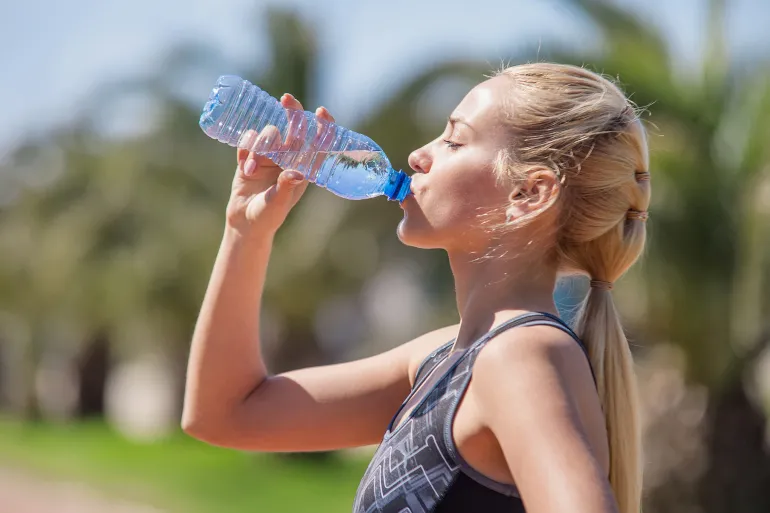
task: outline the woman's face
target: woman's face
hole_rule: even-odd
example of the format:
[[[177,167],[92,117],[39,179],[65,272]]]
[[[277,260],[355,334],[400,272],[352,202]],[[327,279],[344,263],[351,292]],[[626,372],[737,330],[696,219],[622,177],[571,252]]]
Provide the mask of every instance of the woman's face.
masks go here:
[[[413,193],[402,204],[405,214],[398,228],[398,236],[405,244],[425,248],[438,248],[470,252],[481,251],[490,243],[490,235],[482,227],[482,222],[496,224],[503,221],[511,187],[499,184],[493,168],[498,152],[511,142],[501,122],[503,109],[502,99],[510,92],[511,83],[504,76],[485,81],[472,89],[452,113],[444,131],[438,138],[413,152],[409,158],[410,167],[414,170],[411,187]]]

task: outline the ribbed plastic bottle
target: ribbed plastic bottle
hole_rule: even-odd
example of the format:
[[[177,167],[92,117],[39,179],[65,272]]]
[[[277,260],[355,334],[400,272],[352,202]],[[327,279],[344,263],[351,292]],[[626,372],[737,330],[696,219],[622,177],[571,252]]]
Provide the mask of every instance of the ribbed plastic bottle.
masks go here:
[[[236,76],[224,75],[219,78],[202,111],[199,124],[207,135],[221,142],[266,156],[283,168],[298,170],[311,182],[344,198],[355,200],[385,195],[390,200],[401,202],[409,194],[411,178],[402,171],[394,170],[382,149],[369,138],[333,123],[318,122],[313,112],[285,109],[280,102],[248,81]],[[288,146],[286,141],[295,141]]]

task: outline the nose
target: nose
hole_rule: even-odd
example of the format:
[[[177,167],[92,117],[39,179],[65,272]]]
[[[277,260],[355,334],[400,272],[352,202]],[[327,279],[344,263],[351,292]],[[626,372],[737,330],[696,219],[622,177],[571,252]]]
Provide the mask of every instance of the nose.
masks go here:
[[[424,173],[428,173],[432,162],[427,151],[423,147],[414,151],[409,155],[408,162],[409,166],[416,172]]]

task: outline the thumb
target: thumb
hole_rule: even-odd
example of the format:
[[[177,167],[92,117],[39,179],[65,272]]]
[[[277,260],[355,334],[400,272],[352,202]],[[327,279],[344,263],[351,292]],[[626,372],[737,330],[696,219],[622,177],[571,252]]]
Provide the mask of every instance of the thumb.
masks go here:
[[[293,191],[305,181],[304,175],[298,171],[294,170],[284,170],[278,177],[276,185],[268,199],[271,202],[276,202],[281,203],[286,202],[290,202],[293,196]]]

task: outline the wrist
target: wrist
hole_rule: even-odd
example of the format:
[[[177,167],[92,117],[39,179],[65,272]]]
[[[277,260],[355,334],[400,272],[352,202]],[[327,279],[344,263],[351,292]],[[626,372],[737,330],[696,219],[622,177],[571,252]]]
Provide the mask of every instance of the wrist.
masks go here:
[[[255,227],[241,228],[235,227],[230,225],[226,225],[223,237],[223,242],[230,245],[239,246],[248,246],[254,249],[261,248],[271,248],[275,234],[271,231],[259,229]]]

